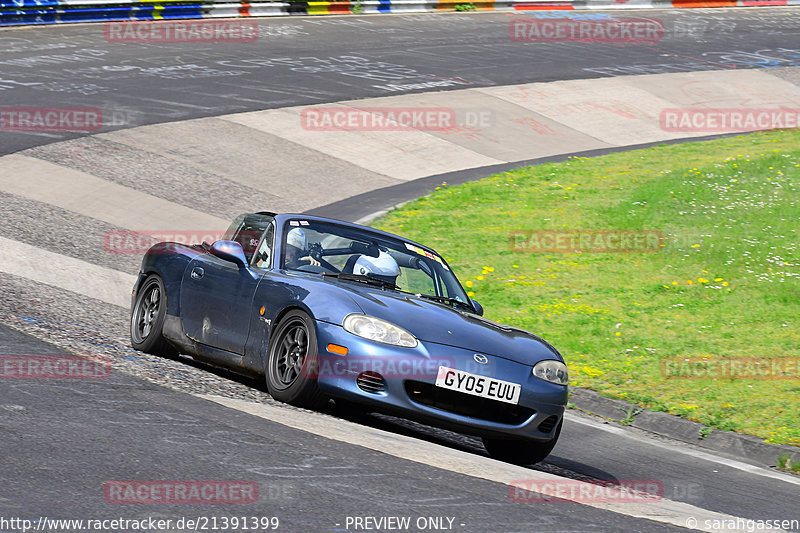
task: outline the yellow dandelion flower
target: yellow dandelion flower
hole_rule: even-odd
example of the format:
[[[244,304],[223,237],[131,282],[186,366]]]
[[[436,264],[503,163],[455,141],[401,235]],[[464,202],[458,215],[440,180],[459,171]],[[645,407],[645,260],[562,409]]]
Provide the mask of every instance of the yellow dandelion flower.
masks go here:
[[[519,268],[519,266],[515,264],[514,265],[513,263],[512,268]]]
[[[678,285],[678,282],[677,281],[673,281],[672,284],[673,285]]]
[[[471,287],[473,286],[473,282],[471,281],[466,281],[465,283],[466,287]]]
[[[709,280],[705,278],[700,277],[699,279],[698,277],[698,283],[707,283]]]
[[[687,280],[687,284],[691,285],[692,284],[695,282],[692,280]]]
[[[621,332],[615,332],[615,336],[621,336]]]
[[[699,244],[695,244],[691,245],[691,248],[696,248],[702,246]]]
[[[729,286],[729,283],[726,281],[721,284],[726,287]]]
[[[723,281],[723,278],[715,278],[714,281],[716,282]]]
[[[482,275],[480,275],[476,277],[477,281],[478,279],[479,281],[484,279],[484,276]]]
[[[475,293],[471,291],[470,290],[467,294],[467,296],[471,298],[475,296]]]

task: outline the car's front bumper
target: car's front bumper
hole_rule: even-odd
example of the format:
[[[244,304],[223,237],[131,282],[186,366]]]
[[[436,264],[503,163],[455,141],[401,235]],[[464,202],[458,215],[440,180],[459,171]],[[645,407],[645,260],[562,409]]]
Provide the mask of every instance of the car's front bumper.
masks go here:
[[[488,361],[484,365],[476,361],[474,351],[421,341],[416,348],[406,348],[373,342],[351,334],[338,325],[317,321],[317,336],[319,351],[319,387],[329,395],[372,406],[381,410],[395,412],[403,416],[465,433],[483,436],[514,436],[540,440],[550,440],[563,415],[567,400],[567,387],[543,381],[531,374],[532,367],[503,358],[485,354]],[[518,404],[514,405],[493,400],[482,400],[472,395],[436,387],[439,366],[443,366],[522,385]],[[348,355],[333,354],[327,347],[331,345],[347,347]],[[370,378],[365,373],[375,373]]]

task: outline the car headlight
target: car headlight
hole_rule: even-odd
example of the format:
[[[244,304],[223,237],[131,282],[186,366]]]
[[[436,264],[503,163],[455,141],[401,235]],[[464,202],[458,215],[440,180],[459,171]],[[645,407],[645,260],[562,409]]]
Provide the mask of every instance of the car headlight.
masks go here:
[[[532,370],[533,375],[541,379],[555,384],[566,385],[568,384],[568,372],[565,364],[559,361],[553,360],[545,360],[535,364]]]
[[[417,339],[407,331],[391,323],[375,317],[361,314],[351,314],[346,316],[343,322],[343,326],[345,330],[355,335],[374,341],[398,346],[409,347],[416,347],[418,343]]]

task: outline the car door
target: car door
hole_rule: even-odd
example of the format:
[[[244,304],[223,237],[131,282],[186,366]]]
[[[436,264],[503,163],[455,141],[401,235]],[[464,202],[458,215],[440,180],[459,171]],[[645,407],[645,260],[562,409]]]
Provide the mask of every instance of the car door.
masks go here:
[[[242,355],[249,331],[254,294],[262,271],[247,265],[240,267],[234,263],[209,254],[203,254],[190,262],[183,276],[181,292],[181,312],[184,328],[188,336],[199,343]]]

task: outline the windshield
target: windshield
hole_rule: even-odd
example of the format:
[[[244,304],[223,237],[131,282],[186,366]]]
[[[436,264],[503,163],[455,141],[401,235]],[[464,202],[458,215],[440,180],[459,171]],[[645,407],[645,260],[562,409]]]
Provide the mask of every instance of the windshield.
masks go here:
[[[450,298],[468,304],[469,300],[457,279],[441,257],[400,239],[394,239],[362,230],[332,223],[298,219],[288,221],[283,234],[281,268],[314,273],[342,274],[342,280],[351,275],[378,280],[378,285],[389,287],[393,285],[399,290],[417,294]]]

